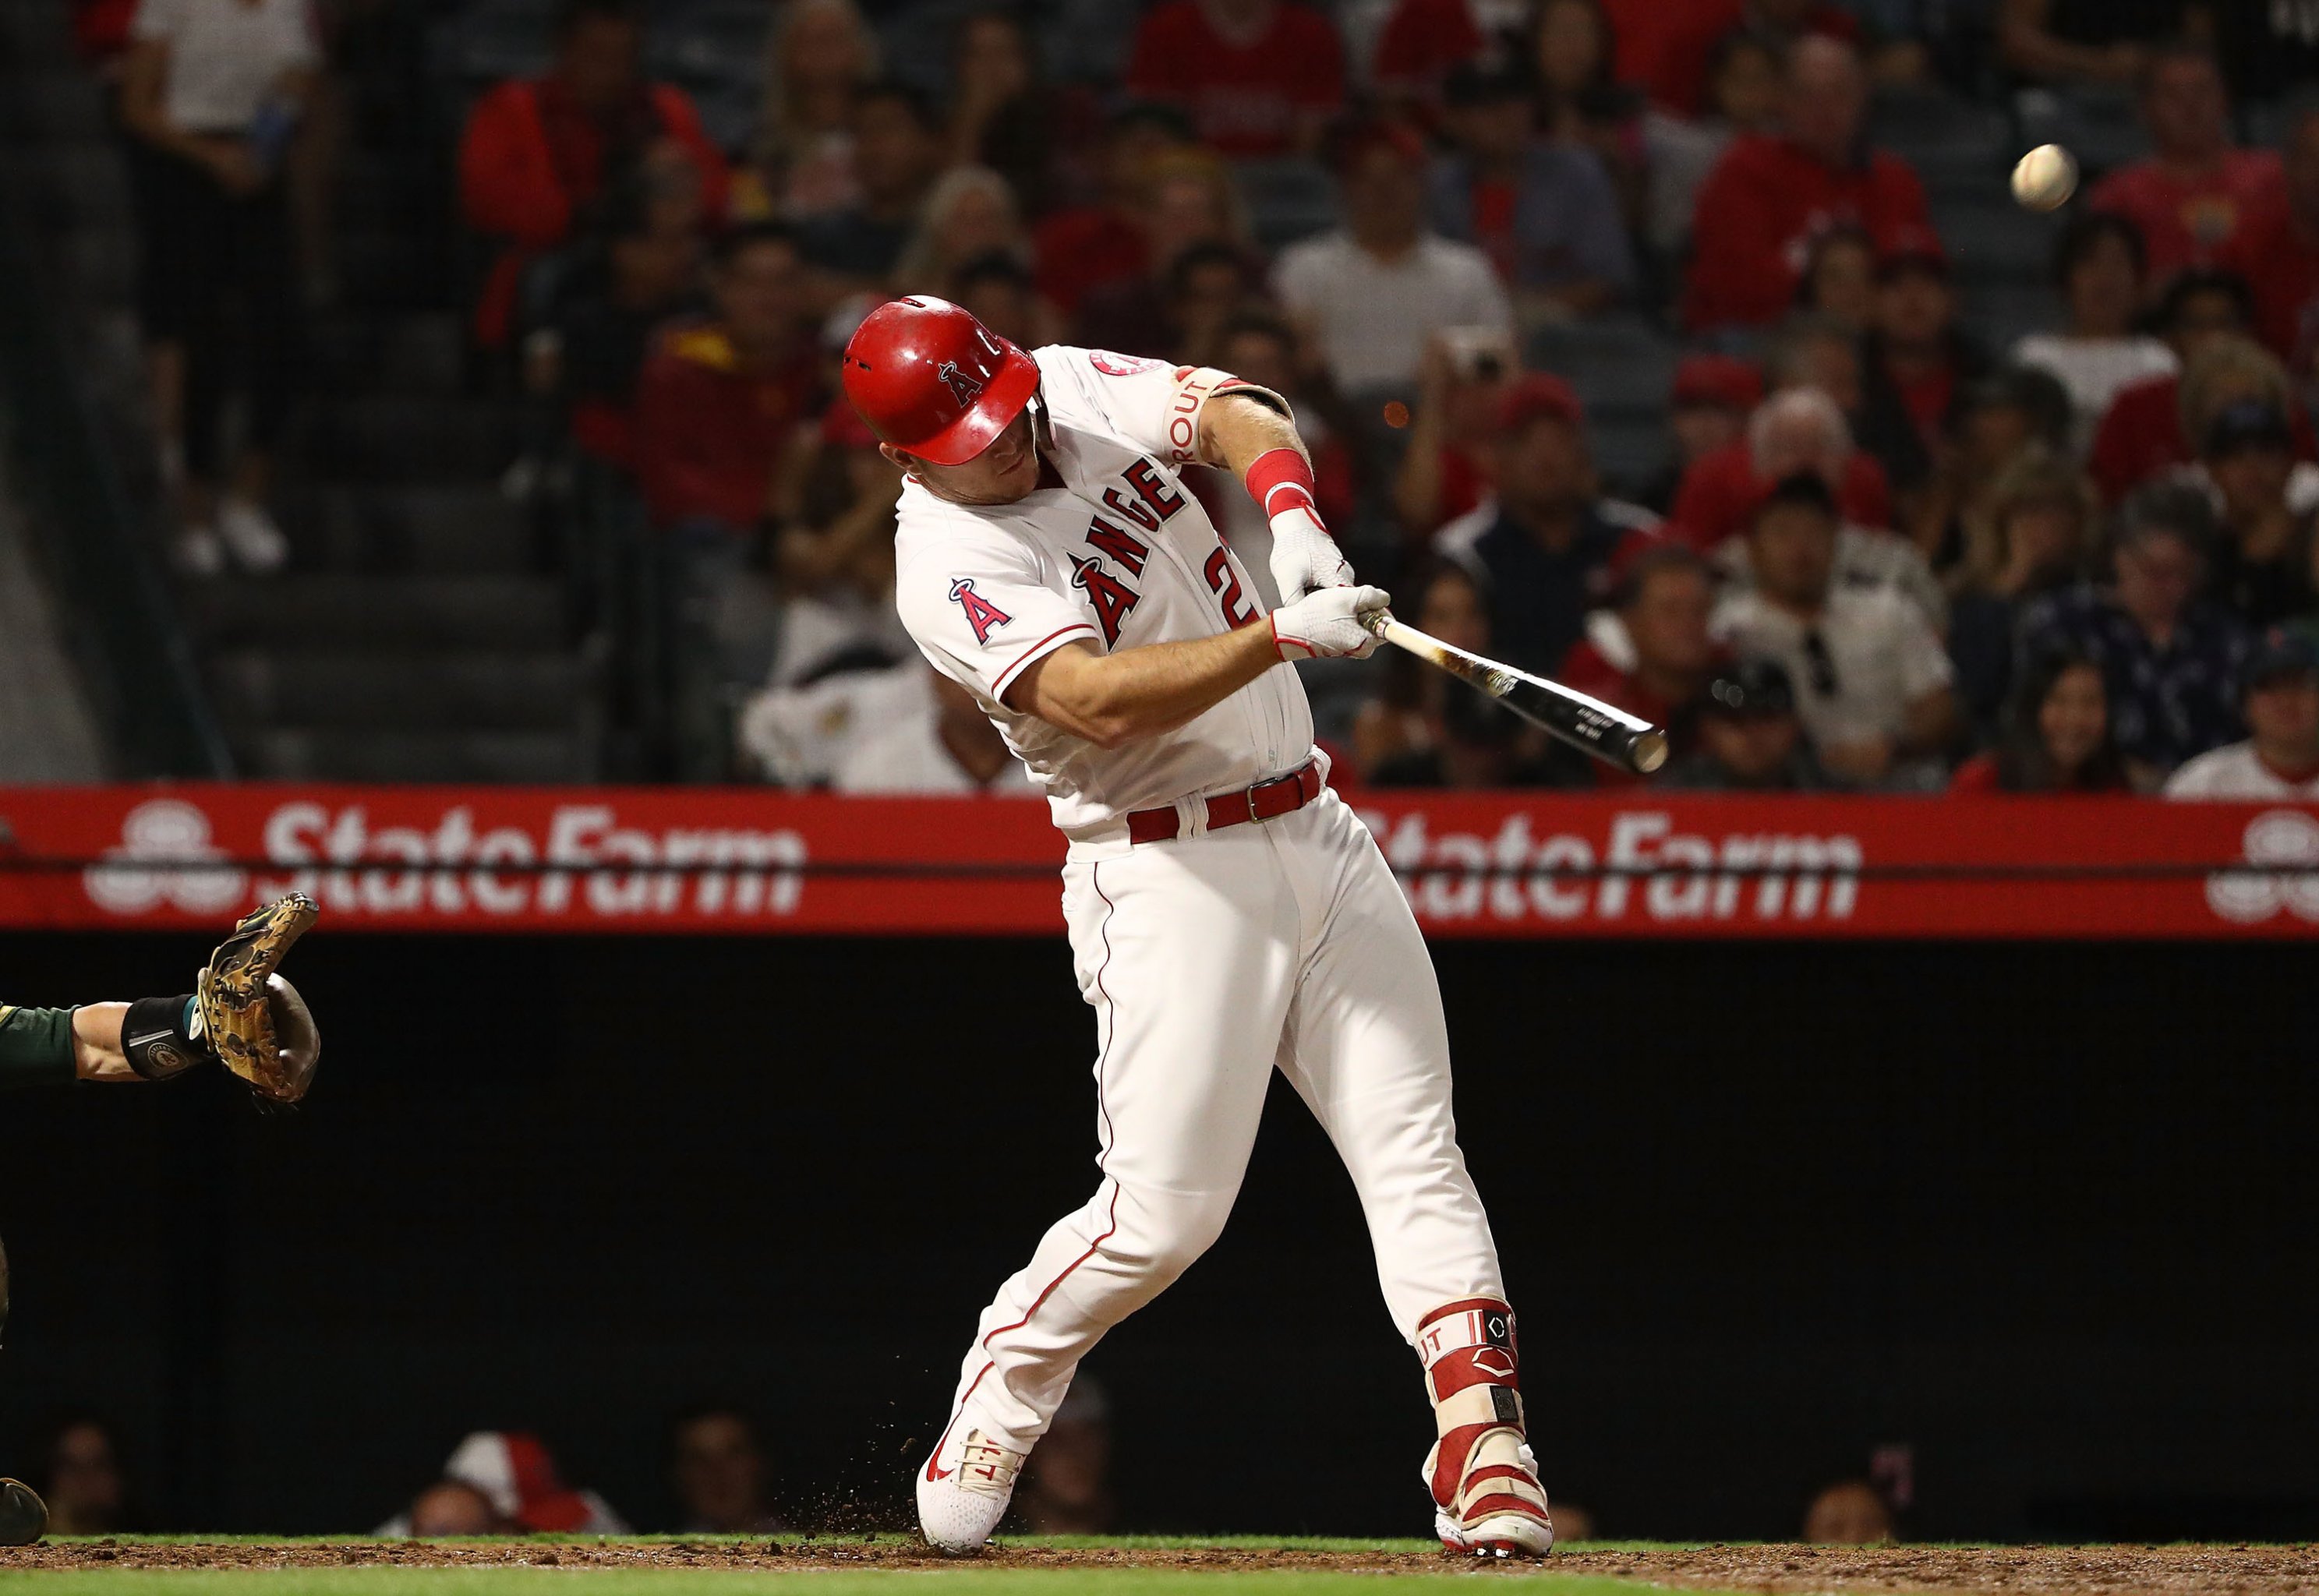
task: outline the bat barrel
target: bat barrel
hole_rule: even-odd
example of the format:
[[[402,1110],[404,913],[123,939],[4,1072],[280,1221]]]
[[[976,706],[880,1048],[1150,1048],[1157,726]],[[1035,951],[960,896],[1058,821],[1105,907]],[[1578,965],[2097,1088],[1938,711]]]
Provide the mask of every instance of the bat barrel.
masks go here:
[[[1649,775],[1663,766],[1669,753],[1665,732],[1644,720],[1568,688],[1454,647],[1379,610],[1361,616],[1362,623],[1378,636],[1469,682],[1558,738],[1584,753],[1636,774]]]
[[[1567,690],[1553,690],[1525,676],[1506,700],[1555,735],[1587,753],[1636,774],[1650,775],[1665,765],[1669,751],[1665,732],[1647,722]]]

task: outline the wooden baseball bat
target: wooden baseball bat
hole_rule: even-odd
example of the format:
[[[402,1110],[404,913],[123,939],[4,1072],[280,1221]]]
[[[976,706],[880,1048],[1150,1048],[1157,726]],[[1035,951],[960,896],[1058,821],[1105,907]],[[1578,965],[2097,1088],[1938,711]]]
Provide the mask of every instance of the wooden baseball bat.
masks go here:
[[[1361,623],[1378,637],[1466,681],[1566,744],[1616,767],[1644,776],[1657,771],[1666,761],[1669,744],[1662,728],[1556,682],[1453,646],[1378,609],[1361,615]]]

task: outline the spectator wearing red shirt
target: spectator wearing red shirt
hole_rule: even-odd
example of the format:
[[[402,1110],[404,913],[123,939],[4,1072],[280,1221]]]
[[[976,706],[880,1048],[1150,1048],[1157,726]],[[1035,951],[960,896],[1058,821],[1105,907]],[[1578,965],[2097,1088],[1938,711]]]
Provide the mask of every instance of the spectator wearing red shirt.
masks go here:
[[[1179,272],[1193,253],[1220,250],[1236,258],[1239,272],[1249,285],[1262,283],[1266,265],[1248,237],[1246,217],[1225,165],[1211,152],[1188,148],[1165,152],[1147,163],[1132,224],[1137,234],[1138,266],[1132,273],[1088,289],[1078,301],[1073,340],[1087,347],[1173,359],[1177,328],[1171,320]]]
[[[1858,445],[1878,460],[1896,494],[1912,495],[1927,484],[1970,385],[1989,373],[1990,362],[1980,345],[1958,329],[1947,257],[1937,238],[1927,230],[1904,230],[1880,252],[1872,324],[1863,346],[1863,400],[1854,426]]]
[[[1372,56],[1371,80],[1380,96],[1430,108],[1437,104],[1448,74],[1457,67],[1484,56],[1491,43],[1466,0],[1397,0],[1380,29]]]
[[[1842,7],[1818,0],[1603,0],[1618,45],[1616,59],[1619,81],[1645,89],[1656,104],[1687,118],[1701,112],[1710,59],[1721,39],[1744,29],[1788,47],[1807,36],[1824,35],[1857,46],[1862,37],[1858,20]]]
[[[710,279],[715,318],[667,329],[645,363],[636,401],[636,439],[640,477],[654,523],[688,539],[744,548],[766,514],[776,465],[799,422],[808,416],[818,380],[813,342],[807,335],[802,264],[793,231],[780,223],[755,223],[735,230],[718,242]]]
[[[2193,457],[2180,419],[2181,377],[2177,371],[2132,384],[2119,391],[2096,430],[2088,464],[2107,502],[2118,503],[2140,485]],[[2218,340],[2246,335],[2255,316],[2252,297],[2243,279],[2224,271],[2192,270],[2178,275],[2166,291],[2156,317],[2158,329],[2183,369]]]
[[[1894,519],[1890,486],[1880,464],[1854,447],[1845,418],[1859,410],[1863,390],[1858,348],[1853,337],[1841,325],[1805,317],[1789,325],[1773,347],[1769,374],[1775,392],[1810,390],[1827,397],[1845,430],[1839,443],[1813,432],[1814,446],[1803,451],[1826,468],[1848,523],[1871,527],[1890,527]],[[1744,528],[1755,501],[1769,480],[1759,473],[1755,445],[1744,436],[1693,459],[1674,495],[1670,531],[1703,553],[1711,553]],[[1793,470],[1792,450],[1783,443],[1774,449]]]
[[[1627,657],[1614,662],[1593,637],[1580,640],[1563,661],[1557,678],[1572,688],[1669,729],[1674,757],[1689,753],[1692,744],[1685,712],[1703,690],[1725,657],[1709,632],[1716,596],[1712,572],[1693,552],[1679,545],[1661,543],[1639,552],[1620,577],[1614,601]],[[1640,780],[1600,765],[1593,772],[1602,785],[1633,785]]]
[[[710,280],[715,318],[668,329],[647,361],[638,386],[634,434],[640,482],[659,537],[674,766],[687,779],[714,779],[724,774],[725,689],[765,679],[773,647],[771,600],[755,571],[784,463],[816,412],[820,374],[808,320],[807,273],[795,234],[781,223],[754,223],[734,230],[717,242]]]
[[[2307,377],[2313,372],[2314,349],[2319,349],[2319,104],[2299,104],[2284,137],[2284,184],[2264,202],[2251,208],[2218,255],[2218,264],[2245,278],[2253,291],[2257,335],[2296,373]]]
[[[1881,243],[1908,227],[1930,228],[1923,185],[1906,164],[1888,152],[1865,149],[1862,142],[1868,96],[1867,77],[1855,50],[1836,40],[1816,36],[1801,41],[1791,54],[1780,136],[1749,135],[1735,140],[1701,188],[1694,221],[1692,261],[1683,301],[1683,320],[1693,332],[1769,326],[1788,311],[1814,235],[1845,222],[1860,226]]]
[[[1160,167],[1169,156],[1195,152],[1191,130],[1180,113],[1172,107],[1145,104],[1128,106],[1114,117],[1105,130],[1100,163],[1103,194],[1099,203],[1067,207],[1046,215],[1033,230],[1038,289],[1068,317],[1077,314],[1087,294],[1098,289],[1146,278],[1151,266],[1147,212]]]
[[[2154,55],[2142,77],[2141,109],[2154,146],[2153,156],[2115,171],[2093,189],[2089,207],[2126,216],[2141,227],[2153,278],[2162,284],[2185,268],[2209,264],[2244,216],[2275,195],[2283,180],[2277,152],[2238,149],[2232,140],[2228,94],[2220,68],[2211,52],[2200,46],[2178,43]]]
[[[482,96],[470,114],[457,158],[462,211],[468,225],[501,247],[477,307],[474,330],[486,347],[505,343],[523,269],[533,257],[567,241],[615,179],[664,141],[672,142],[699,169],[705,209],[713,219],[724,213],[729,179],[726,160],[707,137],[690,99],[677,86],[646,82],[640,76],[641,28],[627,0],[566,0],[557,22],[555,56],[545,77],[504,83]]]
[[[1726,451],[1744,440],[1748,417],[1764,395],[1762,374],[1751,364],[1729,356],[1697,355],[1685,357],[1676,368],[1669,397],[1668,426],[1675,446],[1675,458],[1664,475],[1641,495],[1641,502],[1656,512],[1666,514],[1691,468],[1705,457]]]
[[[1203,140],[1225,156],[1244,159],[1313,154],[1319,149],[1327,122],[1344,104],[1343,53],[1333,25],[1324,14],[1294,0],[1166,0],[1143,16],[1124,81],[1131,95],[1181,106]]]

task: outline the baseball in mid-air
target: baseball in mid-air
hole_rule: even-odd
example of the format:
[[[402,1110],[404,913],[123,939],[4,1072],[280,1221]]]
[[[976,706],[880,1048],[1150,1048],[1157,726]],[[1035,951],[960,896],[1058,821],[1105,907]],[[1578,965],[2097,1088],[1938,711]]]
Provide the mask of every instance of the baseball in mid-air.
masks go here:
[[[2080,172],[2075,158],[2062,147],[2049,143],[2035,148],[2023,156],[2014,168],[2011,181],[2014,196],[2020,204],[2034,211],[2051,212],[2067,203],[2076,189]]]

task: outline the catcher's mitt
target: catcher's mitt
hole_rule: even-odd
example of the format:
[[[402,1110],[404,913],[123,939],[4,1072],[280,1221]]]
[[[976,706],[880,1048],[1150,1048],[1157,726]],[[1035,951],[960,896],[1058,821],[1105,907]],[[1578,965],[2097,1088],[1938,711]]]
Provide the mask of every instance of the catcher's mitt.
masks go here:
[[[213,954],[197,981],[196,997],[201,1041],[224,1067],[248,1082],[260,1096],[277,1102],[294,1103],[308,1090],[319,1057],[319,1031],[309,1010],[292,986],[275,970],[289,949],[319,915],[318,905],[302,894],[293,893],[246,916]]]

